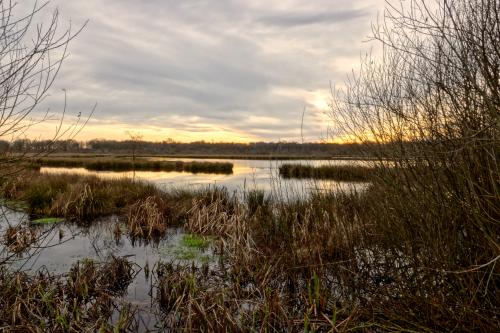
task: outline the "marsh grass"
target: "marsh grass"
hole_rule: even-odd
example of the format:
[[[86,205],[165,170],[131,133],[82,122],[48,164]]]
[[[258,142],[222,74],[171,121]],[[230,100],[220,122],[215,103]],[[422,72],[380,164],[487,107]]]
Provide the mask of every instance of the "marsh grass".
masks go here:
[[[117,296],[123,294],[135,275],[134,265],[130,262],[123,258],[115,257],[111,257],[103,263],[99,263],[91,259],[85,259],[74,264],[69,272],[66,286],[68,294],[73,298],[80,298],[87,301],[99,295],[100,293],[105,292],[110,295]]]
[[[316,166],[297,164],[282,164],[279,169],[279,174],[285,178],[310,179],[326,179],[338,181],[359,182],[366,182],[371,181],[376,174],[373,168],[361,166],[347,165],[330,165]]]
[[[30,178],[22,177],[14,184],[8,182],[1,188],[4,195],[34,203],[38,212],[70,212],[73,219],[83,215],[76,209],[60,209],[74,203],[88,187],[86,198],[99,198],[99,204],[91,205],[90,216],[109,213],[120,213],[128,216],[128,234],[139,238],[164,237],[168,226],[179,226],[194,235],[180,241],[186,249],[199,249],[210,238],[218,265],[209,265],[202,260],[197,265],[157,264],[153,270],[155,298],[162,309],[163,325],[171,329],[217,331],[226,330],[283,332],[367,330],[396,331],[448,331],[459,327],[464,331],[494,331],[499,325],[498,300],[499,272],[495,266],[470,265],[471,260],[480,264],[485,259],[483,232],[463,223],[461,210],[452,197],[444,199],[439,207],[425,197],[431,193],[420,193],[417,201],[398,189],[404,178],[396,172],[388,184],[378,177],[362,192],[315,193],[305,199],[273,201],[260,191],[248,191],[241,200],[222,189],[215,188],[196,191],[179,191],[163,192],[144,183],[119,180],[100,180],[93,177],[58,175],[34,175]],[[73,287],[100,285],[94,276],[100,268],[91,263],[79,263],[76,276],[86,276],[85,280],[74,279]],[[38,194],[44,186],[52,199],[30,200],[29,195]],[[197,261],[192,250],[177,255],[188,261]],[[95,290],[74,292],[91,298]],[[80,200],[79,205],[88,206],[87,200]]]
[[[128,229],[132,237],[136,238],[157,239],[165,234],[168,226],[165,220],[167,217],[164,210],[165,203],[161,198],[152,196],[142,200],[138,201],[130,208],[128,216]]]
[[[231,174],[233,171],[233,164],[225,162],[205,162],[161,161],[157,161],[146,159],[138,159],[134,160],[129,158],[106,158],[40,158],[33,161],[32,165],[36,167],[46,166],[50,167],[83,168],[94,171],[115,171],[119,172],[128,171],[174,171],[179,172],[202,173]]]
[[[438,221],[434,219],[441,210],[426,202],[400,203],[401,207],[396,206],[390,190],[382,183],[375,183],[364,192],[316,194],[307,199],[290,202],[265,202],[263,195],[248,196],[250,205],[244,203],[222,204],[221,200],[212,201],[209,205],[195,205],[185,228],[193,232],[217,236],[216,251],[221,257],[220,267],[216,269],[168,264],[161,265],[157,274],[158,303],[163,306],[166,326],[185,329],[223,330],[229,327],[234,331],[259,330],[274,332],[319,332],[352,330],[411,331],[448,331],[458,327],[466,331],[493,331],[499,325],[497,292],[499,273],[486,267],[464,270],[459,260],[465,255],[463,247],[466,241],[461,233],[456,233],[449,228],[447,234],[436,235],[435,231],[447,225],[445,216],[455,216],[449,210]],[[383,209],[392,202],[394,209],[406,208],[411,217],[406,226],[402,226],[398,215],[392,215],[395,211]],[[417,211],[429,213],[409,225]],[[255,202],[263,203],[256,210]]]
[[[43,270],[33,275],[29,275],[23,272],[9,272],[4,267],[0,267],[0,324],[3,330],[8,327],[8,331],[20,331],[40,332],[44,331],[59,332],[90,331],[106,331],[137,330],[135,311],[130,305],[117,302],[113,296],[121,294],[130,281],[134,273],[132,265],[124,259],[118,258],[111,258],[103,263],[98,263],[88,260],[76,263],[69,272],[68,278],[53,275]],[[118,313],[119,320],[111,319]]]
[[[129,206],[141,199],[160,192],[154,186],[126,179],[114,180],[104,180],[91,176],[82,177],[77,175],[44,175],[34,172],[30,172],[4,182],[0,186],[1,195],[8,200],[22,200],[26,202],[29,214],[36,217],[50,216],[55,217],[60,217],[81,222],[87,222],[100,216],[125,213]]]

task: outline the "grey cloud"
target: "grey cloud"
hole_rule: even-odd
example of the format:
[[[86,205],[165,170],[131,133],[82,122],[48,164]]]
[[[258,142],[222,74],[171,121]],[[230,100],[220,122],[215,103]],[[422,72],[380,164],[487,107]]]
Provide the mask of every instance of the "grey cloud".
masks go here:
[[[347,61],[357,62],[361,42],[369,31],[370,15],[375,15],[382,0],[365,0],[354,3],[348,0],[335,1],[335,9],[329,0],[287,0],[272,3],[262,0],[237,1],[233,0],[194,0],[190,1],[158,0],[143,1],[133,0],[98,0],[74,1],[52,0],[49,8],[59,7],[63,21],[71,18],[75,26],[89,19],[89,25],[70,46],[71,55],[65,63],[54,88],[54,93],[45,103],[57,110],[62,104],[60,89],[67,88],[70,108],[79,111],[87,109],[95,102],[100,103],[95,117],[96,121],[121,123],[140,126],[161,126],[199,133],[214,127],[240,131],[264,140],[292,137],[296,139],[300,132],[300,115],[303,107],[314,108],[312,102],[305,97],[309,92],[329,90],[329,81],[341,82],[350,68],[343,65]],[[318,139],[325,126],[311,116],[304,128],[308,139]],[[271,117],[281,121],[275,123],[251,122],[252,117]],[[275,91],[292,91],[285,95]],[[199,124],[192,124],[192,119],[198,119]]]
[[[324,24],[339,23],[352,20],[361,17],[365,17],[371,13],[365,9],[354,9],[352,10],[348,10],[331,12],[313,13],[308,13],[288,12],[276,14],[258,19],[258,21],[266,24],[283,27],[293,27],[316,24]]]

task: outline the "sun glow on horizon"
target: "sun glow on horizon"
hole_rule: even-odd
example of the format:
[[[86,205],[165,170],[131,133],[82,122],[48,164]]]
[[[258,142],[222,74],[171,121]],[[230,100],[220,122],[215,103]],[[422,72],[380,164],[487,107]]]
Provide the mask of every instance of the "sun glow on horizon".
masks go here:
[[[213,142],[227,142],[244,143],[257,141],[261,141],[260,139],[248,134],[230,129],[213,127],[200,131],[190,131],[171,128],[167,128],[150,126],[140,126],[135,127],[130,124],[114,123],[99,123],[97,120],[89,123],[73,138],[78,141],[88,141],[94,139],[121,140],[125,140],[129,139],[128,133],[136,133],[142,135],[142,139],[146,141],[154,141],[159,142],[168,140],[172,140],[178,142],[194,142],[198,141]],[[31,128],[21,136],[12,139],[28,139],[37,140],[52,139],[56,131],[53,124],[39,124]],[[62,139],[67,139],[69,135],[60,137]],[[12,138],[2,138],[6,140]]]

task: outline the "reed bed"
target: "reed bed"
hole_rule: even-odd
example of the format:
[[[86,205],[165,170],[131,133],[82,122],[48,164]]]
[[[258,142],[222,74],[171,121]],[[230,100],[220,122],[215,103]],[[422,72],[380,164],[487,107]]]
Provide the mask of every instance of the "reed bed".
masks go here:
[[[221,189],[163,192],[143,183],[121,180],[100,180],[94,177],[60,175],[54,176],[33,174],[31,178],[24,176],[13,182],[4,183],[1,189],[4,197],[26,200],[33,213],[58,213],[77,219],[109,213],[119,213],[127,216],[129,236],[146,239],[163,237],[168,226],[181,226],[186,232],[213,238],[212,246],[218,259],[217,265],[180,265],[166,262],[155,265],[153,286],[155,300],[161,309],[161,322],[165,329],[192,331],[220,331],[319,332],[356,330],[369,331],[450,331],[459,327],[461,331],[495,331],[500,325],[499,303],[497,298],[500,276],[497,265],[483,263],[495,253],[484,233],[463,220],[462,205],[457,205],[453,197],[444,198],[439,206],[424,197],[433,193],[421,193],[417,201],[398,190],[405,179],[395,174],[390,183],[376,180],[363,192],[336,192],[311,195],[308,199],[292,201],[273,201],[262,192],[249,190],[241,200]],[[92,264],[80,264],[78,271],[95,270]],[[491,228],[499,228],[492,220]],[[422,182],[429,178],[420,176]]]
[[[457,247],[445,246],[433,232],[432,226],[440,228],[434,219],[421,220],[419,225],[412,225],[414,234],[399,232],[391,212],[380,209],[391,199],[386,188],[377,183],[362,193],[316,195],[305,201],[261,204],[257,210],[244,203],[225,204],[223,200],[214,200],[209,205],[195,204],[185,227],[189,231],[219,237],[215,247],[222,259],[217,268],[185,266],[168,263],[160,264],[157,274],[157,300],[162,307],[166,327],[186,330],[219,331],[322,332],[355,330],[368,331],[449,331],[459,327],[463,331],[495,331],[499,324],[498,300],[496,296],[499,278],[498,270],[494,267],[467,267],[465,262],[460,263],[464,242]],[[447,234],[445,242],[451,242],[463,237],[459,234]]]
[[[161,161],[156,161],[144,159],[138,159],[134,160],[129,158],[38,158],[33,161],[32,166],[37,167],[43,167],[41,166],[51,167],[84,168],[93,171],[115,171],[119,172],[130,171],[154,171],[202,173],[229,174],[233,173],[233,164],[224,162],[205,162]]]
[[[100,216],[124,213],[128,207],[138,200],[159,192],[153,185],[138,182],[128,179],[104,180],[93,176],[63,175],[45,175],[35,172],[29,172],[3,182],[0,187],[1,196],[7,199],[25,201],[29,212],[33,216],[47,216],[60,217],[81,222],[90,221]]]
[[[373,168],[360,166],[344,165],[332,165],[314,166],[298,164],[282,164],[279,169],[279,174],[285,178],[310,179],[326,179],[338,181],[359,182],[367,182],[373,180],[375,173]]]
[[[165,221],[166,216],[164,208],[165,203],[161,198],[152,196],[137,202],[130,208],[128,216],[128,229],[132,237],[149,239],[158,238],[164,235],[166,232],[168,224]]]

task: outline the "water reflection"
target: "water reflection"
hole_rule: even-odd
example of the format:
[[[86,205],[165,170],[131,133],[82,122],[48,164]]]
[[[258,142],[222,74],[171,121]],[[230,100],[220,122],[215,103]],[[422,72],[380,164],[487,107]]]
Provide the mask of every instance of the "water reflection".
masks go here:
[[[13,256],[7,247],[0,243],[0,262],[7,260],[11,269],[33,272],[43,269],[57,275],[67,273],[75,262],[87,258],[104,261],[111,256],[124,257],[135,264],[140,272],[128,287],[128,291],[124,299],[136,305],[145,306],[150,304],[151,275],[145,274],[144,268],[152,269],[158,261],[172,261],[187,264],[194,260],[197,265],[202,263],[195,258],[188,260],[178,257],[176,251],[182,247],[182,239],[185,234],[180,228],[170,228],[165,237],[155,243],[141,242],[134,242],[130,237],[123,235],[116,237],[113,232],[114,223],[120,223],[117,217],[113,216],[102,220],[94,221],[88,228],[69,223],[62,223],[51,226],[45,225],[28,227],[26,214],[14,212],[0,206],[1,209],[7,213],[8,217],[0,219],[0,237],[1,239],[9,225],[24,225],[29,228],[37,229],[38,240],[23,253]],[[204,256],[213,256],[213,249],[209,247],[202,252]]]
[[[138,171],[134,172],[90,171],[83,168],[59,168],[43,167],[40,172],[49,174],[68,173],[75,173],[85,175],[96,175],[103,178],[134,178],[151,182],[163,189],[184,187],[193,188],[211,186],[224,186],[231,192],[235,192],[240,194],[249,189],[260,189],[276,199],[296,199],[306,196],[313,191],[321,191],[363,189],[367,184],[360,183],[340,182],[329,180],[284,179],[279,176],[279,167],[285,163],[303,164],[316,166],[325,165],[367,165],[368,161],[344,160],[296,160],[292,161],[274,160],[237,160],[170,158],[152,158],[153,160],[172,161],[183,161],[228,162],[233,163],[233,174],[226,175],[222,174],[205,174],[201,173],[195,174],[184,172],[162,172]]]

